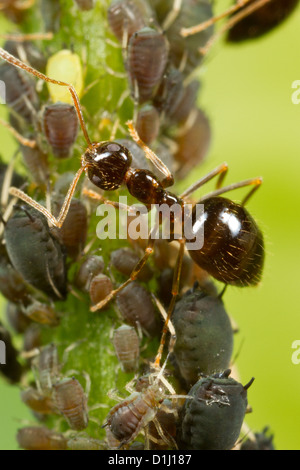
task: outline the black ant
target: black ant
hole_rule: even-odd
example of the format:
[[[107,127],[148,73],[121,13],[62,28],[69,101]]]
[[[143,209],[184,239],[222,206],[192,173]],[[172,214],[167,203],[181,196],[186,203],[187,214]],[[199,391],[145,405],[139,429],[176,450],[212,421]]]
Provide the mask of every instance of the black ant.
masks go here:
[[[228,170],[227,164],[222,164],[203,177],[184,192],[180,197],[165,189],[174,183],[173,175],[166,166],[158,157],[140,138],[131,121],[127,123],[131,137],[144,151],[146,156],[164,177],[161,182],[151,171],[131,168],[132,155],[127,148],[115,142],[92,142],[87,131],[78,95],[72,85],[48,77],[29,66],[0,48],[0,57],[15,66],[20,68],[45,81],[68,88],[73,100],[84,136],[88,147],[81,157],[81,165],[70,186],[57,219],[45,208],[19,189],[11,187],[9,193],[21,199],[43,214],[54,226],[61,228],[66,218],[76,186],[82,173],[85,172],[91,182],[102,190],[115,190],[125,183],[130,194],[148,207],[155,204],[160,206],[164,204],[170,208],[176,204],[180,207],[183,214],[187,206],[188,197],[207,182],[218,176],[216,190],[201,198],[199,202],[204,204],[204,213],[201,220],[197,219],[196,204],[191,215],[194,235],[204,224],[204,246],[200,249],[188,250],[194,261],[214,277],[224,283],[238,286],[255,285],[260,281],[264,259],[263,236],[255,221],[244,207],[249,198],[258,189],[262,182],[261,178],[250,179],[224,187],[220,187]],[[187,239],[183,235],[178,241],[180,246],[172,288],[172,297],[164,327],[155,365],[159,364],[170,319],[178,292],[183,256]],[[129,279],[111,293],[103,300],[90,309],[96,311],[103,307],[130,283],[134,281],[153,252],[156,237],[151,232],[144,255],[133,270]],[[240,205],[219,196],[234,189],[247,186],[254,186]],[[106,199],[91,191],[85,191],[92,197]],[[118,203],[110,203],[119,208]],[[175,240],[172,233],[170,241]],[[158,231],[156,226],[154,232]]]

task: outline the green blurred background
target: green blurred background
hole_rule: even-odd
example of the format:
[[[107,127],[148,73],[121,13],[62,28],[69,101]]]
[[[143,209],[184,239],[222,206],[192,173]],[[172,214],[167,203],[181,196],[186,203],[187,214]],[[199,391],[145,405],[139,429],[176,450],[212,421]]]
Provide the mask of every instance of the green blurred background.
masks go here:
[[[263,281],[258,288],[241,289],[229,287],[224,300],[228,310],[240,327],[240,332],[236,337],[236,351],[241,349],[236,363],[243,383],[248,382],[253,376],[257,379],[248,394],[253,413],[247,417],[247,422],[254,431],[260,431],[268,424],[274,434],[276,448],[280,450],[300,450],[300,366],[292,363],[292,343],[300,338],[300,312],[298,295],[300,254],[300,207],[300,106],[292,103],[292,83],[300,78],[300,39],[299,35],[300,9],[280,29],[261,40],[239,46],[231,46],[220,43],[215,47],[206,63],[203,79],[203,91],[199,101],[210,118],[213,131],[213,142],[208,159],[198,172],[202,174],[226,160],[230,167],[227,183],[262,175],[265,183],[251,200],[248,207],[264,231],[266,243],[266,263]],[[30,413],[20,402],[18,389],[9,386],[0,378],[0,449],[16,449],[15,435],[17,428],[31,419]],[[0,129],[1,154],[7,158],[12,154],[13,143],[5,130]],[[0,116],[5,116],[5,110],[3,105],[0,109]],[[198,174],[194,171],[189,182],[196,179]],[[231,196],[238,200],[240,196],[238,192]],[[0,22],[1,31],[4,24]]]

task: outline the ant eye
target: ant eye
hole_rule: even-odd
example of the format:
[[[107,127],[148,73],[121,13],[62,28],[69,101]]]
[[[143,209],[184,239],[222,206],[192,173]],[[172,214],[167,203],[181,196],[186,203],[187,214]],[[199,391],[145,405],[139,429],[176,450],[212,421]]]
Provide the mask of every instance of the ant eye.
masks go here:
[[[124,179],[126,173],[130,167],[132,161],[132,157],[129,150],[117,143],[107,142],[95,144],[88,148],[84,156],[84,162],[88,165],[87,174],[91,182],[103,190],[114,190],[120,187]]]

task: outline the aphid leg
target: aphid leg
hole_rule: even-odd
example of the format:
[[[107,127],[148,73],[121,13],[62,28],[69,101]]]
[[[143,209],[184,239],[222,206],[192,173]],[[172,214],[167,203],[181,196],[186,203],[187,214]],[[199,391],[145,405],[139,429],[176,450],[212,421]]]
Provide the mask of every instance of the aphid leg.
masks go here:
[[[234,190],[249,186],[254,186],[242,201],[241,205],[245,205],[249,199],[257,190],[261,185],[263,181],[261,177],[251,179],[242,181],[238,183],[234,183],[225,187],[215,190],[201,198],[201,202],[211,197],[215,197],[224,194],[233,190]]]
[[[244,9],[240,12],[236,14],[230,19],[228,21],[216,34],[214,34],[204,47],[199,49],[199,53],[204,56],[207,55],[210,50],[215,43],[217,41],[228,31],[232,28],[243,19],[273,0],[258,0],[254,3],[249,5]]]
[[[147,246],[144,252],[144,255],[137,264],[131,273],[130,278],[121,285],[116,289],[111,292],[107,297],[97,304],[91,307],[90,310],[94,312],[103,308],[109,302],[122,290],[128,285],[132,282],[136,280],[139,274],[148,260],[152,254],[154,249],[155,238],[155,234],[157,230],[157,227],[155,227],[151,232],[149,237]]]
[[[84,170],[84,167],[81,167],[77,172],[71,184],[60,211],[58,218],[56,218],[43,206],[34,200],[20,189],[13,187],[10,188],[9,193],[14,196],[22,200],[44,215],[50,222],[50,223],[58,228],[61,228],[67,215],[71,202],[73,194],[74,194],[77,184],[81,175]]]
[[[225,177],[228,171],[228,167],[227,163],[223,163],[214,169],[206,175],[198,180],[185,191],[180,196],[180,198],[185,199],[205,184],[217,176],[219,177],[216,184],[216,188],[218,189],[220,188]]]
[[[7,129],[17,140],[21,145],[32,148],[35,148],[37,144],[35,140],[28,139],[24,137],[15,130],[12,126],[2,119],[0,117],[0,125],[1,125]]]
[[[136,214],[136,209],[132,208],[132,207],[125,204],[119,203],[115,201],[112,201],[108,199],[102,195],[92,190],[86,189],[87,188],[83,189],[82,194],[94,199],[101,201],[104,204],[111,205],[116,208],[121,210],[125,210],[129,212],[134,212],[132,213]]]
[[[164,31],[165,31],[171,27],[171,26],[176,20],[180,12],[182,5],[182,1],[184,0],[174,0],[172,9],[170,11],[166,17],[163,23],[162,27]]]
[[[160,343],[158,351],[155,359],[154,366],[155,368],[159,368],[168,330],[169,321],[173,312],[177,296],[179,292],[180,277],[182,268],[182,264],[184,253],[185,244],[184,240],[179,240],[180,245],[180,249],[178,255],[174,272],[173,282],[172,289],[172,298],[168,310],[166,319],[164,324]],[[176,336],[171,338],[169,346],[170,353],[174,347],[176,339]]]
[[[237,0],[236,4],[232,6],[220,14],[215,16],[208,20],[197,25],[187,28],[182,28],[181,32],[179,33],[184,37],[188,37],[192,35],[196,34],[205,30],[220,20],[234,13],[243,7],[252,0]]]
[[[134,126],[132,121],[127,121],[127,125],[129,129],[129,132],[133,140],[142,148],[145,153],[145,155],[160,172],[164,175],[164,179],[161,183],[165,188],[174,185],[174,180],[173,175],[167,167],[151,149],[141,140]]]

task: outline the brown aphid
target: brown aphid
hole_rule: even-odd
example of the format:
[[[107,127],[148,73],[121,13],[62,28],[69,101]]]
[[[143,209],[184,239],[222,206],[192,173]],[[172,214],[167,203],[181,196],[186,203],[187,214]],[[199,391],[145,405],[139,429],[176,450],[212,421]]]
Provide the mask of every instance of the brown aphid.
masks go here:
[[[146,27],[134,33],[129,42],[128,49],[128,56],[127,65],[133,96],[137,99],[140,104],[144,103],[153,97],[156,89],[160,83],[166,68],[168,57],[168,42],[163,34],[149,27]]]
[[[197,101],[197,97],[199,93],[200,86],[201,86],[198,80],[193,80],[184,88],[179,100],[171,107],[168,113],[169,119],[174,122],[183,124],[187,119],[194,108]]]
[[[95,305],[99,302],[106,298],[112,291],[113,289],[113,284],[110,278],[107,276],[103,274],[97,274],[99,275],[93,277],[90,282],[89,288],[89,292],[92,304]]]
[[[25,316],[20,306],[11,302],[8,302],[6,309],[6,316],[9,323],[16,333],[24,333],[29,326],[30,326],[32,322],[29,318]]]
[[[64,417],[68,423],[71,429],[79,431],[85,429],[88,425],[89,420],[88,415],[87,398],[81,384],[74,378],[65,378],[53,385],[53,400],[57,409]]]
[[[60,238],[65,248],[67,253],[71,258],[76,259],[82,251],[84,247],[87,235],[88,225],[88,216],[86,207],[80,200],[73,198],[64,224],[59,233]],[[61,199],[53,202],[53,214],[58,215],[63,203],[63,199]]]
[[[152,104],[147,104],[140,108],[137,116],[136,127],[138,133],[141,139],[148,145],[154,141],[158,136],[160,128],[160,118],[159,114],[157,110]]]
[[[48,396],[44,395],[37,390],[33,388],[29,388],[21,392],[21,399],[23,403],[27,406],[33,411],[40,414],[44,415],[53,414],[55,410],[52,399]]]
[[[81,264],[77,273],[75,279],[76,286],[82,289],[86,292],[88,292],[90,287],[91,280],[96,276],[103,272],[105,266],[104,261],[102,256],[92,255],[86,257]]]
[[[75,2],[82,11],[87,11],[93,9],[95,5],[95,0],[75,0]]]
[[[67,442],[66,438],[62,434],[52,431],[45,427],[37,426],[33,426],[31,427],[26,427],[19,430],[17,434],[17,441],[20,447],[21,448],[27,450],[67,450]]]
[[[37,145],[33,148],[23,145],[20,146],[20,147],[24,162],[33,181],[40,186],[46,186],[49,176],[48,155]],[[32,140],[32,135],[28,137]]]
[[[54,156],[62,159],[70,157],[72,147],[76,140],[79,126],[75,106],[64,103],[54,103],[56,104],[49,105],[44,108],[43,115],[43,130],[48,142],[52,149]]]
[[[88,437],[85,437],[77,436],[68,440],[67,444],[67,448],[70,450],[78,450],[83,451],[94,450],[103,450],[107,449],[107,447],[104,442],[103,442],[99,440]]]
[[[198,109],[194,109],[190,114],[187,120],[178,131],[178,135],[174,139],[178,147],[174,155],[175,160],[180,164],[180,168],[177,175],[181,178],[185,176],[190,169],[203,162],[208,152],[211,140],[211,129],[208,119],[202,110]]]
[[[159,330],[159,323],[157,319],[156,312],[151,295],[143,286],[136,281],[134,281],[127,286],[121,291],[117,295],[116,299],[118,307],[125,321],[129,324],[135,326],[139,324],[146,333],[151,336],[155,336]]]
[[[134,268],[139,261],[140,257],[132,250],[128,248],[121,248],[116,250],[111,253],[110,258],[112,266],[125,276],[129,277]],[[141,271],[138,276],[138,280],[144,282],[148,281],[153,277],[153,273],[149,265],[145,265]]]
[[[33,324],[28,328],[25,330],[23,337],[23,350],[25,353],[41,347],[42,340],[41,327],[37,324]]]
[[[145,0],[114,0],[108,9],[108,19],[109,25],[114,34],[122,44],[124,40],[127,43],[133,34],[147,25],[151,12],[150,8]]]
[[[184,92],[183,80],[184,78],[183,74],[179,70],[172,66],[169,66],[167,70],[162,79],[161,83],[153,100],[154,107],[161,113],[163,113],[168,117],[173,114],[173,110],[177,108],[179,104],[182,100]]]
[[[25,315],[31,320],[40,324],[49,326],[53,327],[58,326],[59,322],[59,317],[57,313],[54,308],[50,305],[44,304],[35,300],[31,305],[29,305],[23,310]]]
[[[5,84],[5,95],[6,105],[15,113],[23,118],[25,122],[31,123],[33,122],[37,111],[39,107],[39,99],[35,89],[35,84],[25,73],[9,64],[1,64],[0,69],[0,78]]]
[[[44,395],[52,395],[52,387],[54,383],[56,383],[59,377],[61,367],[59,362],[58,351],[56,345],[52,343],[41,348],[39,355],[33,359],[32,364],[33,370],[36,371],[37,377],[36,379]]]
[[[114,330],[113,337],[113,342],[116,354],[121,364],[122,370],[125,372],[135,372],[138,368],[140,350],[139,345],[139,339],[137,334],[135,328],[127,325],[121,325],[118,329]]]

